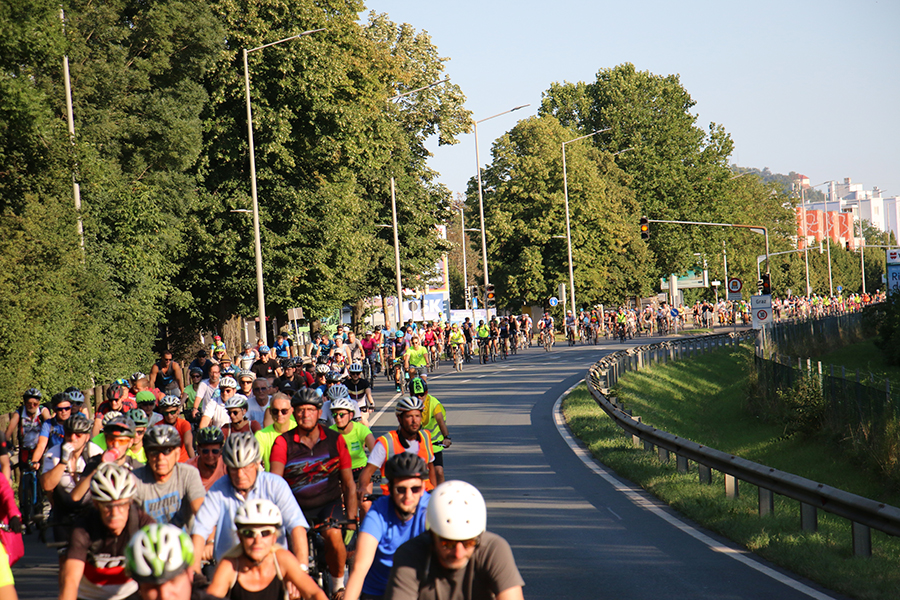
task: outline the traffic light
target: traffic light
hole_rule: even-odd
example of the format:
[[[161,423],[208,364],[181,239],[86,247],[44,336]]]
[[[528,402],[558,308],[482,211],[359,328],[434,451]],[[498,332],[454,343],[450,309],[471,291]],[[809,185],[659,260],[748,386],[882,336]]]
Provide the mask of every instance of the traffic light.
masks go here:
[[[486,286],[486,291],[485,295],[486,303],[485,303],[487,308],[494,308],[496,305],[496,299],[495,288],[494,284],[488,283]]]
[[[640,229],[641,239],[648,240],[650,236],[650,231],[649,220],[645,215],[640,218]]]
[[[770,276],[767,272],[761,275],[761,291],[762,295],[771,295],[771,291]]]

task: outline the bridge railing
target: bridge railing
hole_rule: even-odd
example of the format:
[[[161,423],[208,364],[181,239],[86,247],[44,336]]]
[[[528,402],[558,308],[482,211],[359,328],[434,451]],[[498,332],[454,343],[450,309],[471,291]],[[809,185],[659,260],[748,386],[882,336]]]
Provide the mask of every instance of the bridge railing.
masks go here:
[[[737,498],[739,491],[739,482],[744,481],[758,487],[759,516],[774,514],[774,495],[779,494],[799,502],[801,530],[816,531],[818,510],[822,510],[850,520],[853,552],[856,556],[871,556],[871,528],[895,536],[900,536],[900,509],[854,494],[732,455],[691,441],[642,423],[640,416],[634,416],[609,393],[624,372],[642,369],[651,365],[694,356],[728,346],[735,346],[756,336],[754,331],[735,334],[723,334],[684,339],[631,348],[610,354],[590,367],[585,380],[591,394],[600,407],[626,432],[631,434],[634,446],[657,452],[660,460],[667,463],[674,454],[678,471],[684,473],[689,471],[691,460],[697,464],[700,484],[712,484],[712,470],[721,472],[724,476],[726,497]]]

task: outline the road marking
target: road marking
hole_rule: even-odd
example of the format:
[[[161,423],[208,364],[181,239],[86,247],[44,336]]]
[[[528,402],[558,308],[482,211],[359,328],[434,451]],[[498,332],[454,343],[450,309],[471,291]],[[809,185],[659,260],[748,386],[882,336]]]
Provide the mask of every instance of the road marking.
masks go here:
[[[463,384],[467,383],[471,381],[471,379],[466,379],[468,380],[464,380],[459,383],[461,384]]]
[[[607,507],[607,510],[614,515],[617,519],[621,521],[623,520],[621,516],[620,516],[614,511],[611,508]]]
[[[401,397],[401,393],[396,393],[382,408],[373,418],[369,420],[370,428],[375,424],[380,417],[397,399]]]
[[[762,564],[748,557],[749,552],[739,548],[726,546],[708,536],[657,506],[642,489],[624,484],[596,462],[588,451],[579,445],[568,429],[561,411],[561,402],[576,387],[583,382],[578,382],[563,393],[555,402],[552,410],[555,424],[560,435],[573,452],[587,467],[606,481],[617,491],[623,494],[638,507],[645,509],[704,544],[714,551],[725,555],[797,591],[817,600],[834,600],[833,597],[818,591],[788,576]]]

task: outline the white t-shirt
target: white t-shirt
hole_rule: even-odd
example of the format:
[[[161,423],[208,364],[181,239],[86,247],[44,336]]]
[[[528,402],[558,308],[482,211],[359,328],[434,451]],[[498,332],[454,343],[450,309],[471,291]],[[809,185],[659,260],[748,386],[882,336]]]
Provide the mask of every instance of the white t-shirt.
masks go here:
[[[203,410],[202,416],[211,418],[211,424],[209,425],[219,427],[220,429],[227,423],[232,422],[224,406],[218,398],[208,400]]]
[[[368,464],[374,465],[377,468],[381,468],[386,458],[386,451],[384,445],[379,443],[376,443],[368,458]],[[419,444],[418,435],[415,440],[408,441],[408,446],[405,451],[409,453],[418,454]]]
[[[58,444],[48,449],[43,456],[43,467],[42,472],[47,473],[61,462],[61,456],[62,444]],[[77,462],[76,469],[76,474],[84,471],[86,464],[86,458],[90,458],[102,454],[103,450],[96,444],[89,441],[87,446],[82,453]],[[74,474],[70,473],[67,466],[66,469],[60,480],[59,484],[65,491],[70,493],[77,484]]]
[[[248,407],[247,418],[250,420],[255,420],[261,425],[264,423],[265,413],[269,405],[269,397],[266,398],[266,403],[263,407],[257,400],[254,394],[250,394],[248,397]]]

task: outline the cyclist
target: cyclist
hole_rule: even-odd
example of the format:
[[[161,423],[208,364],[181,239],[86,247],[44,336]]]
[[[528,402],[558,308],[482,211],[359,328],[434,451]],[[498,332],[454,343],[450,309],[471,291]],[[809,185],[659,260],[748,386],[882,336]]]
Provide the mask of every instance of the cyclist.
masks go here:
[[[250,597],[262,600],[279,600],[288,597],[288,581],[295,586],[303,598],[313,598],[317,600],[328,600],[326,595],[309,576],[298,559],[287,550],[275,544],[275,534],[282,526],[281,512],[275,504],[265,499],[249,500],[238,509],[234,519],[240,543],[223,557],[207,590],[210,595],[217,597],[243,598]]]
[[[222,449],[225,439],[223,433],[219,428],[212,426],[197,431],[196,440],[198,448],[195,456],[186,463],[198,469],[203,487],[208,491],[213,484],[226,474],[224,463],[222,459]]]
[[[275,439],[270,458],[271,472],[287,481],[307,520],[315,522],[324,522],[330,519],[351,521],[347,528],[355,528],[357,513],[356,485],[353,478],[351,457],[344,437],[337,432],[323,427],[319,422],[323,400],[311,390],[305,389],[297,392],[290,401],[298,426]],[[344,588],[343,578],[347,552],[340,527],[332,525],[323,530],[326,560],[332,581],[332,589],[338,592]]]
[[[247,415],[249,406],[248,399],[239,393],[224,401],[224,407],[231,421],[230,423],[226,423],[221,429],[226,438],[229,434],[244,432],[249,432],[254,434],[262,429],[261,424],[254,420],[248,420]]]
[[[136,493],[136,483],[133,475],[127,468],[111,463],[103,463],[96,470],[90,480],[90,487],[93,506],[75,520],[69,545],[66,552],[60,575],[62,582],[59,600],[74,600],[78,598],[105,599],[116,599],[130,597],[137,592],[138,584],[125,573],[125,549],[128,542],[140,527],[152,524],[154,520],[132,501]]]
[[[132,537],[125,551],[125,564],[127,572],[138,583],[140,596],[144,600],[204,600],[210,596],[202,592],[194,592],[192,588],[192,575],[190,570],[194,557],[193,549],[190,538],[183,530],[171,525],[152,524],[142,528]]]
[[[423,405],[422,416],[422,428],[430,434],[432,441],[432,448],[434,456],[434,467],[436,484],[441,484],[444,480],[443,455],[442,449],[451,447],[451,442],[446,423],[446,411],[442,404],[433,396],[428,393],[427,381],[416,378],[410,381],[409,388],[410,395],[420,399]]]
[[[475,330],[473,324],[468,317],[466,317],[461,327],[461,331],[466,339],[466,343],[467,347],[466,349],[467,355],[471,355],[473,348],[472,344],[475,336],[474,335]]]
[[[47,448],[61,444],[65,436],[65,423],[72,414],[74,404],[72,400],[76,395],[62,393],[53,395],[51,401],[51,407],[55,416],[43,422],[32,457],[33,468],[37,470]]]
[[[293,359],[286,358],[281,360],[281,365],[282,375],[273,379],[272,386],[279,389],[284,382],[291,382],[298,389],[301,387],[306,387],[306,378],[298,372],[297,366]]]
[[[252,381],[251,394],[243,394],[248,396],[248,411],[247,415],[249,419],[258,421],[264,428],[271,419],[271,417],[268,413],[268,409],[270,398],[270,387],[268,381],[264,378],[258,380],[252,372],[246,371],[239,374],[238,379],[242,382],[248,378]]]
[[[83,509],[86,503],[81,499],[73,501],[72,494],[80,476],[86,469],[87,461],[102,454],[102,450],[89,441],[92,425],[89,419],[80,414],[65,421],[65,431],[64,442],[48,449],[43,458],[43,466],[40,478],[41,487],[50,498],[52,506],[52,517],[57,524],[53,529],[54,539],[58,542],[67,542],[71,529],[71,518],[77,512]]]
[[[23,395],[23,405],[10,415],[10,421],[6,431],[6,438],[11,440],[16,433],[19,444],[19,465],[23,470],[23,477],[20,481],[19,490],[19,507],[30,507],[36,511],[41,498],[30,498],[31,487],[23,484],[25,472],[30,472],[29,477],[36,477],[36,467],[31,460],[34,456],[43,423],[51,418],[50,411],[41,405],[42,394],[37,388],[29,388]],[[26,517],[30,515],[26,510]]]
[[[182,445],[181,437],[176,428],[167,424],[161,424],[149,428],[144,437],[144,446],[148,460],[147,465],[134,470],[138,489],[136,499],[157,523],[171,523],[182,526],[189,523],[204,501],[205,491],[197,469],[179,462],[179,450]]]
[[[517,568],[509,544],[501,537],[486,530],[486,506],[481,494],[473,485],[460,481],[447,481],[433,491],[426,512],[428,531],[415,537],[398,549],[394,556],[393,567],[383,600],[420,600],[452,597],[467,600],[478,598],[495,598],[499,600],[522,600],[524,582]]]
[[[128,415],[123,415],[112,412],[108,413],[104,420],[102,434],[94,437],[91,441],[104,451],[115,449],[117,457],[113,460],[111,455],[107,456],[108,462],[118,462],[119,458],[125,457],[120,463],[131,469],[139,467],[146,463],[146,455],[143,456],[144,460],[139,460],[140,456],[137,451],[132,452],[137,435],[137,422],[130,417],[131,410]],[[142,410],[133,411],[142,417],[143,430],[146,430],[147,420]],[[143,454],[143,447],[139,449]]]
[[[413,377],[412,372],[414,368],[420,377],[426,378],[428,370],[428,349],[421,345],[421,340],[418,334],[412,336],[411,341],[411,346],[408,348],[403,356],[404,368],[409,377]]]
[[[498,335],[501,352],[501,356],[505,357],[510,351],[509,345],[510,331],[509,322],[507,318],[503,317],[499,324],[498,331]]]
[[[153,393],[148,390],[145,390],[137,393],[135,398],[138,408],[144,412],[147,416],[149,425],[152,426],[159,423],[163,420],[163,416],[156,411],[157,399]]]
[[[391,343],[391,347],[390,351],[396,389],[397,393],[402,391],[402,382],[404,381],[403,370],[403,365],[404,357],[409,346],[405,339],[404,332],[401,330],[396,332],[395,336]]]
[[[482,350],[489,344],[491,333],[490,328],[483,320],[479,320],[479,323],[475,330],[475,333],[478,340],[479,352],[482,353],[486,350]]]
[[[425,326],[421,341],[422,345],[426,349],[429,362],[430,365],[434,365],[438,358],[437,354],[439,335],[440,335],[439,330],[436,324],[432,323]]]
[[[199,428],[203,428],[212,425],[222,428],[226,424],[230,422],[230,419],[224,405],[225,402],[236,394],[237,386],[237,381],[232,377],[226,376],[219,379],[219,393],[218,397],[211,397],[205,400],[202,410],[202,416],[199,423]]]
[[[543,318],[538,322],[538,327],[540,331],[540,340],[542,345],[549,338],[550,345],[552,345],[554,338],[554,320],[552,316],[550,316],[549,312],[545,312]]]
[[[273,346],[277,359],[291,358],[292,354],[292,349],[290,341],[285,336],[283,333],[278,333],[276,337],[276,341]]]
[[[184,380],[182,371],[180,365],[174,361],[172,352],[165,350],[151,368],[149,376],[153,386],[163,392],[180,395],[184,389]]]
[[[457,324],[453,324],[451,330],[448,341],[454,356],[454,364],[457,365],[462,362],[465,350],[466,340],[464,333],[462,332]]]
[[[576,320],[571,310],[566,311],[565,324],[566,336],[570,345],[574,344],[577,336],[576,329]]]
[[[110,385],[105,394],[106,400],[100,404],[94,416],[94,424],[92,433],[92,437],[96,437],[102,429],[102,420],[111,410],[123,414],[137,407],[136,403],[128,397],[128,389],[116,383]]]
[[[433,489],[435,482],[433,446],[430,433],[422,428],[424,406],[422,400],[416,397],[404,397],[398,401],[395,411],[399,427],[378,438],[374,447],[369,456],[368,462],[359,479],[359,496],[371,492],[372,479],[376,471],[380,472],[378,479],[383,493],[388,494],[387,484],[383,482],[385,462],[395,455],[407,452],[418,455],[425,460],[429,470],[429,481],[425,483],[428,490]]]
[[[274,359],[269,356],[270,350],[269,346],[263,346],[259,349],[260,357],[250,369],[258,378],[267,378],[270,382],[276,377],[281,375],[281,369],[279,363]]]
[[[350,453],[354,480],[358,480],[359,475],[367,462],[367,454],[371,452],[375,442],[374,436],[368,426],[361,422],[354,422],[353,415],[356,404],[351,398],[339,398],[331,401],[330,408],[331,415],[334,422],[329,428],[340,433],[343,437]]]
[[[175,427],[182,439],[182,443],[178,460],[180,462],[185,462],[194,456],[194,451],[193,436],[191,426],[185,419],[179,416],[181,409],[181,401],[179,397],[174,395],[167,395],[160,400],[158,410],[163,416],[162,423]]]
[[[384,594],[396,550],[405,542],[426,531],[426,511],[430,496],[425,490],[424,480],[428,478],[427,464],[418,456],[406,452],[393,456],[385,465],[385,472],[388,480],[389,494],[374,501],[361,526],[353,568],[348,581],[344,600],[357,600],[362,596],[366,598],[379,598]]]
[[[270,471],[270,464],[269,459],[274,442],[281,434],[294,428],[296,424],[291,407],[291,397],[278,391],[272,398],[268,413],[273,419],[272,423],[255,434],[259,444],[262,460],[266,471]]]
[[[359,362],[354,362],[348,368],[349,374],[349,378],[345,381],[345,385],[348,391],[350,399],[355,402],[363,424],[367,427],[369,426],[368,418],[368,414],[375,411],[374,400],[372,396],[371,385],[369,381],[362,377],[363,365]]]
[[[191,531],[195,557],[195,570],[199,572],[200,560],[221,560],[229,550],[239,543],[234,521],[237,511],[246,501],[263,499],[271,501],[279,508],[284,520],[283,526],[276,537],[279,544],[286,547],[286,539],[290,538],[293,551],[302,565],[308,564],[308,545],[306,532],[308,523],[294,498],[289,485],[283,478],[266,472],[260,468],[260,447],[255,437],[247,433],[239,433],[228,437],[225,441],[222,456],[226,469],[227,477],[222,477],[211,486],[207,498],[198,513]],[[215,532],[214,544],[208,545],[207,540]]]

